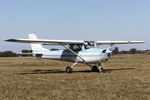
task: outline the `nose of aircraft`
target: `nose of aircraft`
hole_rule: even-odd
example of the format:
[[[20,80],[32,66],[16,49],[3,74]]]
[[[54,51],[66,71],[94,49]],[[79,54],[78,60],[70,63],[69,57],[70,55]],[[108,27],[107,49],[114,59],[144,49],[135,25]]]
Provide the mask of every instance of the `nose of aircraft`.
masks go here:
[[[112,51],[108,49],[106,51],[105,57],[106,56],[105,62],[111,57],[112,53]]]
[[[111,57],[112,53],[113,52],[109,49],[105,49],[102,51],[102,55],[103,53],[105,57],[103,59],[105,62]]]
[[[107,58],[110,58],[112,54],[112,51],[111,51],[107,49],[106,52],[106,53]]]

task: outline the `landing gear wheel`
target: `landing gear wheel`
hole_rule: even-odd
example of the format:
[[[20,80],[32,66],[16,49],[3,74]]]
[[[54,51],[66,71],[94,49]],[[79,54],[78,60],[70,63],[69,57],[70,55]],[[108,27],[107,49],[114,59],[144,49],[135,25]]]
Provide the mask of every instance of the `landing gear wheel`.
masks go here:
[[[97,66],[93,66],[92,68],[92,72],[98,72],[98,67]]]
[[[66,66],[66,72],[68,73],[72,73],[72,69],[69,65],[67,68]]]

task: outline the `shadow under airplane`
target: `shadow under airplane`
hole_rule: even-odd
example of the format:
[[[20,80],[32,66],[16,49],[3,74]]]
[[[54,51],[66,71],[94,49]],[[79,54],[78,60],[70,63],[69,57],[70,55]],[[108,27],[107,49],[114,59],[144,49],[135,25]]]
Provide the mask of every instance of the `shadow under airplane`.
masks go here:
[[[35,70],[27,72],[17,73],[22,75],[29,74],[51,74],[62,73],[66,73],[66,71],[58,70],[59,69],[55,69],[51,70]],[[127,70],[132,70],[136,68],[119,68],[117,69],[106,69],[105,68],[104,73],[108,73],[107,72],[109,73],[113,71]],[[80,71],[75,71],[72,73],[92,73],[92,71],[90,70],[84,70]]]

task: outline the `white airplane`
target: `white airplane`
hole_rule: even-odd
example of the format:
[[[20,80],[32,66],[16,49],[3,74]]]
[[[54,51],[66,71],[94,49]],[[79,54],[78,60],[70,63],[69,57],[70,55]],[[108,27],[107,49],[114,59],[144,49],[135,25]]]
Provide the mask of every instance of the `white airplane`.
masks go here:
[[[101,49],[96,46],[99,45],[111,45],[111,46],[115,44],[133,44],[144,43],[144,41],[91,41],[73,40],[55,40],[37,39],[35,33],[33,33],[28,35],[29,37],[29,39],[9,39],[4,41],[7,41],[12,42],[27,43],[31,43],[32,52],[33,56],[38,57],[51,59],[58,60],[68,61],[75,62],[70,66],[66,67],[66,71],[67,73],[71,73],[72,72],[72,68],[78,63],[82,63],[86,64],[91,67],[91,71],[96,72],[104,72],[102,65],[102,63],[107,61],[111,56],[112,55],[112,51],[110,48],[110,47],[106,49]],[[66,48],[65,50],[56,50],[52,51],[42,47],[42,45],[60,45]]]

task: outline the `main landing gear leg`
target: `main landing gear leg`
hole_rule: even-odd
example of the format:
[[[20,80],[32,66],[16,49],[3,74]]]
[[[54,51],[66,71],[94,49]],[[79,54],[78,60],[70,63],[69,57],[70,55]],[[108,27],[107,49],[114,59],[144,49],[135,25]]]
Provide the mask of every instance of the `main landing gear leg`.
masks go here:
[[[68,73],[72,73],[72,69],[78,62],[77,61],[71,66],[66,67],[66,72]]]
[[[99,68],[99,72],[104,72],[104,70],[101,63],[98,64]]]

